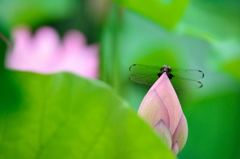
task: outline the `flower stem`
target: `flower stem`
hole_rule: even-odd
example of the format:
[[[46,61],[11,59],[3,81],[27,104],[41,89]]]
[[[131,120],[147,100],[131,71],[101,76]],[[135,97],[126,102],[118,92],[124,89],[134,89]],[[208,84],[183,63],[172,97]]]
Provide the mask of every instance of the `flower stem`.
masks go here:
[[[112,2],[112,6],[109,12],[109,15],[108,19],[105,24],[104,30],[103,30],[101,50],[101,75],[100,79],[114,87],[119,93],[121,90],[120,80],[119,55],[119,34],[121,30],[122,14],[122,9],[117,5],[113,3]]]
[[[122,9],[118,6],[115,3],[113,7],[114,9],[114,16],[115,22],[113,22],[113,30],[112,34],[113,40],[113,73],[113,87],[120,92],[121,87],[120,84],[120,79],[119,56],[119,33],[121,29],[122,13]]]
[[[7,44],[8,48],[11,48],[12,45],[10,41],[0,32],[0,38]]]

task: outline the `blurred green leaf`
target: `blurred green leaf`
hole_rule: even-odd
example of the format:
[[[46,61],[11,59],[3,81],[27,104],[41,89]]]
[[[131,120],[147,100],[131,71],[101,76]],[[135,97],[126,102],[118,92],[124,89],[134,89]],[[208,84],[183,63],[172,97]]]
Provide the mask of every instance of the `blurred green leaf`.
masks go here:
[[[9,94],[4,96],[5,90],[1,89],[0,92],[5,99],[1,99],[0,112],[0,158],[23,158],[85,158],[120,158],[137,158],[135,159],[146,158],[156,159],[163,158],[174,158],[172,154],[161,141],[161,139],[154,133],[150,127],[137,117],[137,115],[131,111],[124,101],[120,99],[110,87],[101,81],[85,79],[68,73],[60,73],[52,75],[41,75],[32,73],[14,72],[5,72],[5,77],[0,83],[10,82],[13,87],[8,90],[16,90],[12,92],[13,96]],[[14,94],[18,93],[18,99]]]
[[[239,55],[240,49],[240,20],[239,16],[240,12],[240,1],[236,0],[227,0],[229,1],[221,0],[211,0],[207,1],[203,0],[192,0],[187,8],[183,18],[176,28],[181,32],[185,34],[206,40],[210,45],[214,51],[209,54],[210,55],[209,62],[208,61],[209,66],[215,70],[224,70],[230,73],[235,76],[239,79],[238,73],[235,73],[240,65],[234,61],[239,61],[240,57]],[[236,66],[231,68],[228,66],[234,66],[232,65]]]
[[[188,122],[189,130],[189,134],[187,143],[183,150],[179,155],[179,159],[183,158],[186,159],[190,158],[199,159],[208,159],[216,158],[233,159],[237,158],[240,147],[239,145],[240,137],[239,116],[240,112],[239,103],[239,98],[240,92],[231,90],[220,93],[216,92],[216,93],[201,100],[199,100],[189,104],[188,107],[184,111]]]
[[[235,59],[237,60],[234,60],[231,62],[224,65],[225,70],[226,70],[234,76],[239,80],[240,80],[240,70],[239,72],[240,64],[240,59]]]
[[[142,0],[111,0],[129,9],[141,14],[150,19],[164,26],[169,29],[172,29],[180,18],[188,2],[188,0],[150,0],[146,1]]]
[[[240,12],[240,1],[236,0],[208,0],[209,1],[201,0],[192,0],[188,6],[184,15],[183,19],[179,24],[178,29],[189,35],[194,36],[192,35],[212,41],[220,41],[237,37],[240,40],[240,29],[239,31],[240,24],[240,20],[239,16]]]
[[[75,7],[76,3],[74,0],[54,0],[50,1],[44,0],[36,0],[32,1],[26,0],[2,0],[4,1],[0,1],[0,19],[1,23],[5,28],[9,29],[18,24],[27,24],[33,27],[37,25],[39,25],[45,22],[48,22],[52,20],[59,20],[64,18],[70,14],[71,14]]]
[[[208,59],[207,58],[209,67],[214,70],[220,72],[224,72],[232,75],[232,77],[234,76],[238,79],[240,79],[239,69],[240,65],[239,60],[240,62],[240,41],[238,41],[235,39],[229,39],[231,40],[220,41],[212,43],[212,50],[209,55],[210,55]]]

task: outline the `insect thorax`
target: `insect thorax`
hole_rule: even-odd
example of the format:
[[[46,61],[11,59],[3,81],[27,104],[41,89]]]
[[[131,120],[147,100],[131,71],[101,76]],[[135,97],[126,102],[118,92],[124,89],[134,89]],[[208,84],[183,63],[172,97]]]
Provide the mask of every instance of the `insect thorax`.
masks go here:
[[[171,70],[170,66],[166,65],[162,65],[164,66],[160,69],[161,72],[157,74],[159,77],[160,77],[165,71],[169,79],[172,79],[173,75],[171,73],[172,70]]]

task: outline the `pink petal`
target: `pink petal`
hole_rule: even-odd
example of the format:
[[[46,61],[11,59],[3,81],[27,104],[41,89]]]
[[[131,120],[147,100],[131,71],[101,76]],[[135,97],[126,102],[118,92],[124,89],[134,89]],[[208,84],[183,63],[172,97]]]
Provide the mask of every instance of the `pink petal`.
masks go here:
[[[79,75],[91,78],[96,78],[98,77],[98,73],[99,59],[97,53],[98,47],[94,47],[96,46],[92,47],[92,50],[82,49],[80,49],[72,48],[72,50],[64,51],[64,56],[62,64],[61,69],[65,71],[72,72]]]
[[[157,93],[156,90],[152,90],[147,93],[142,102],[138,111],[138,114],[152,126],[152,127],[156,125],[161,119],[168,125],[169,125],[169,114],[167,110],[165,105]]]
[[[66,51],[70,53],[73,51],[73,52],[77,52],[81,54],[81,53],[85,51],[78,52],[80,51],[78,50],[85,50],[85,48],[87,48],[86,40],[83,34],[76,30],[70,30],[72,31],[68,31],[65,35],[63,39],[64,46]]]
[[[22,26],[20,27],[15,28],[15,30],[14,30],[12,35],[13,37],[13,41],[15,42],[14,45],[14,49],[19,50],[21,50],[25,52],[26,53],[28,47],[29,49],[29,45],[31,41],[31,34],[27,27]]]
[[[188,134],[188,127],[186,119],[183,113],[182,114],[182,115],[180,119],[179,124],[177,127],[176,131],[173,136],[173,142],[178,142],[179,146],[179,151],[181,151],[185,144],[187,140]]]
[[[172,146],[172,137],[169,129],[165,122],[161,119],[154,127],[155,131],[159,134],[166,143],[169,148],[170,150]]]
[[[57,54],[58,48],[60,45],[60,40],[58,34],[53,28],[49,27],[41,27],[36,33],[34,39],[32,39],[32,54],[34,54],[40,58],[46,61],[49,60],[53,60],[48,58],[53,56]]]
[[[64,37],[63,43],[60,42],[60,39],[57,33],[53,28],[49,27],[41,27],[35,34],[35,36],[31,36],[30,30],[26,28],[17,28],[14,32],[14,38],[15,44],[13,50],[9,50],[6,59],[6,67],[12,69],[26,71],[36,72],[46,74],[60,72],[65,71],[74,73],[83,76],[93,78],[97,78],[98,76],[99,59],[98,54],[98,45],[92,45],[88,46],[84,37],[83,34],[77,31],[71,31],[67,33]]]
[[[99,57],[98,56],[98,46],[96,45],[92,45],[88,46],[86,45],[86,41],[82,33],[73,30],[73,31],[68,32],[64,37],[63,50],[63,60],[61,66],[61,70],[72,72],[79,75],[91,78],[97,78],[98,76]]]
[[[55,60],[56,60],[55,56],[55,52],[56,54],[59,43],[59,41],[57,33],[52,28],[48,27],[44,27],[39,29],[34,37],[30,37],[30,31],[25,28],[18,28],[14,31],[15,41],[14,49],[8,54],[12,57],[7,57],[7,62],[6,64],[8,68],[19,70],[29,71],[43,73],[52,73],[52,68],[48,66],[54,64]],[[24,42],[20,42],[22,41],[22,37]]]
[[[172,135],[175,131],[176,127],[177,127],[181,117],[182,113],[182,109],[179,101],[175,91],[169,79],[166,74],[167,73],[165,73],[161,75],[161,76],[155,83],[151,88],[150,90],[155,89],[156,89],[157,92],[166,106],[169,113],[170,121],[170,131]]]
[[[58,34],[53,28],[49,27],[42,27],[37,31],[33,40],[32,41],[32,48],[30,56],[32,57],[32,67],[33,67],[35,71],[48,73],[52,73],[53,72],[53,68],[52,67],[58,60],[57,55],[59,54],[59,50],[60,42]]]
[[[179,149],[179,147],[178,142],[175,142],[172,147],[172,152],[176,155],[180,152]]]
[[[12,37],[13,35],[14,45],[13,49],[9,50],[8,49],[8,53],[6,57],[6,61],[5,63],[6,67],[12,69],[25,70],[28,57],[28,52],[31,40],[31,34],[27,27],[21,26],[22,27],[17,27],[13,32]]]
[[[43,27],[37,30],[37,33],[36,31],[35,36],[33,40],[32,39],[33,43],[33,44],[35,48],[40,48],[43,50],[50,51],[48,50],[53,50],[57,47],[60,46],[60,42],[59,39],[60,39],[57,32],[55,31],[56,30],[50,27],[46,26],[44,27]],[[42,46],[44,48],[41,48]]]

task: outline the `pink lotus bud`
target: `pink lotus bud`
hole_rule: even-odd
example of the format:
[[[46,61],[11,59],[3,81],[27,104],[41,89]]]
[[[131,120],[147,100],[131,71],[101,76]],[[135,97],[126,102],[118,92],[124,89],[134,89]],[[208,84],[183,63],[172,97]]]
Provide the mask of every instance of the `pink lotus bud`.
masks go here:
[[[148,123],[153,127],[156,132],[160,135],[167,145],[173,152],[176,155],[182,150],[186,142],[188,134],[188,128],[186,119],[184,115],[179,101],[175,91],[169,79],[165,72],[154,84],[150,89],[144,98],[142,102],[138,111],[139,116],[140,116]]]
[[[57,33],[53,28],[49,27],[43,27],[37,30],[34,36],[32,36],[30,30],[26,27],[17,27],[13,32],[14,47],[7,53],[6,59],[6,67],[10,69],[16,70],[27,71],[35,72],[44,74],[48,74],[65,71],[74,73],[78,75],[87,77],[92,78],[98,78],[98,67],[99,63],[98,52],[98,45],[92,45],[88,46],[85,39],[84,35],[78,31],[74,30],[67,32],[63,38],[63,40],[60,39]]]

